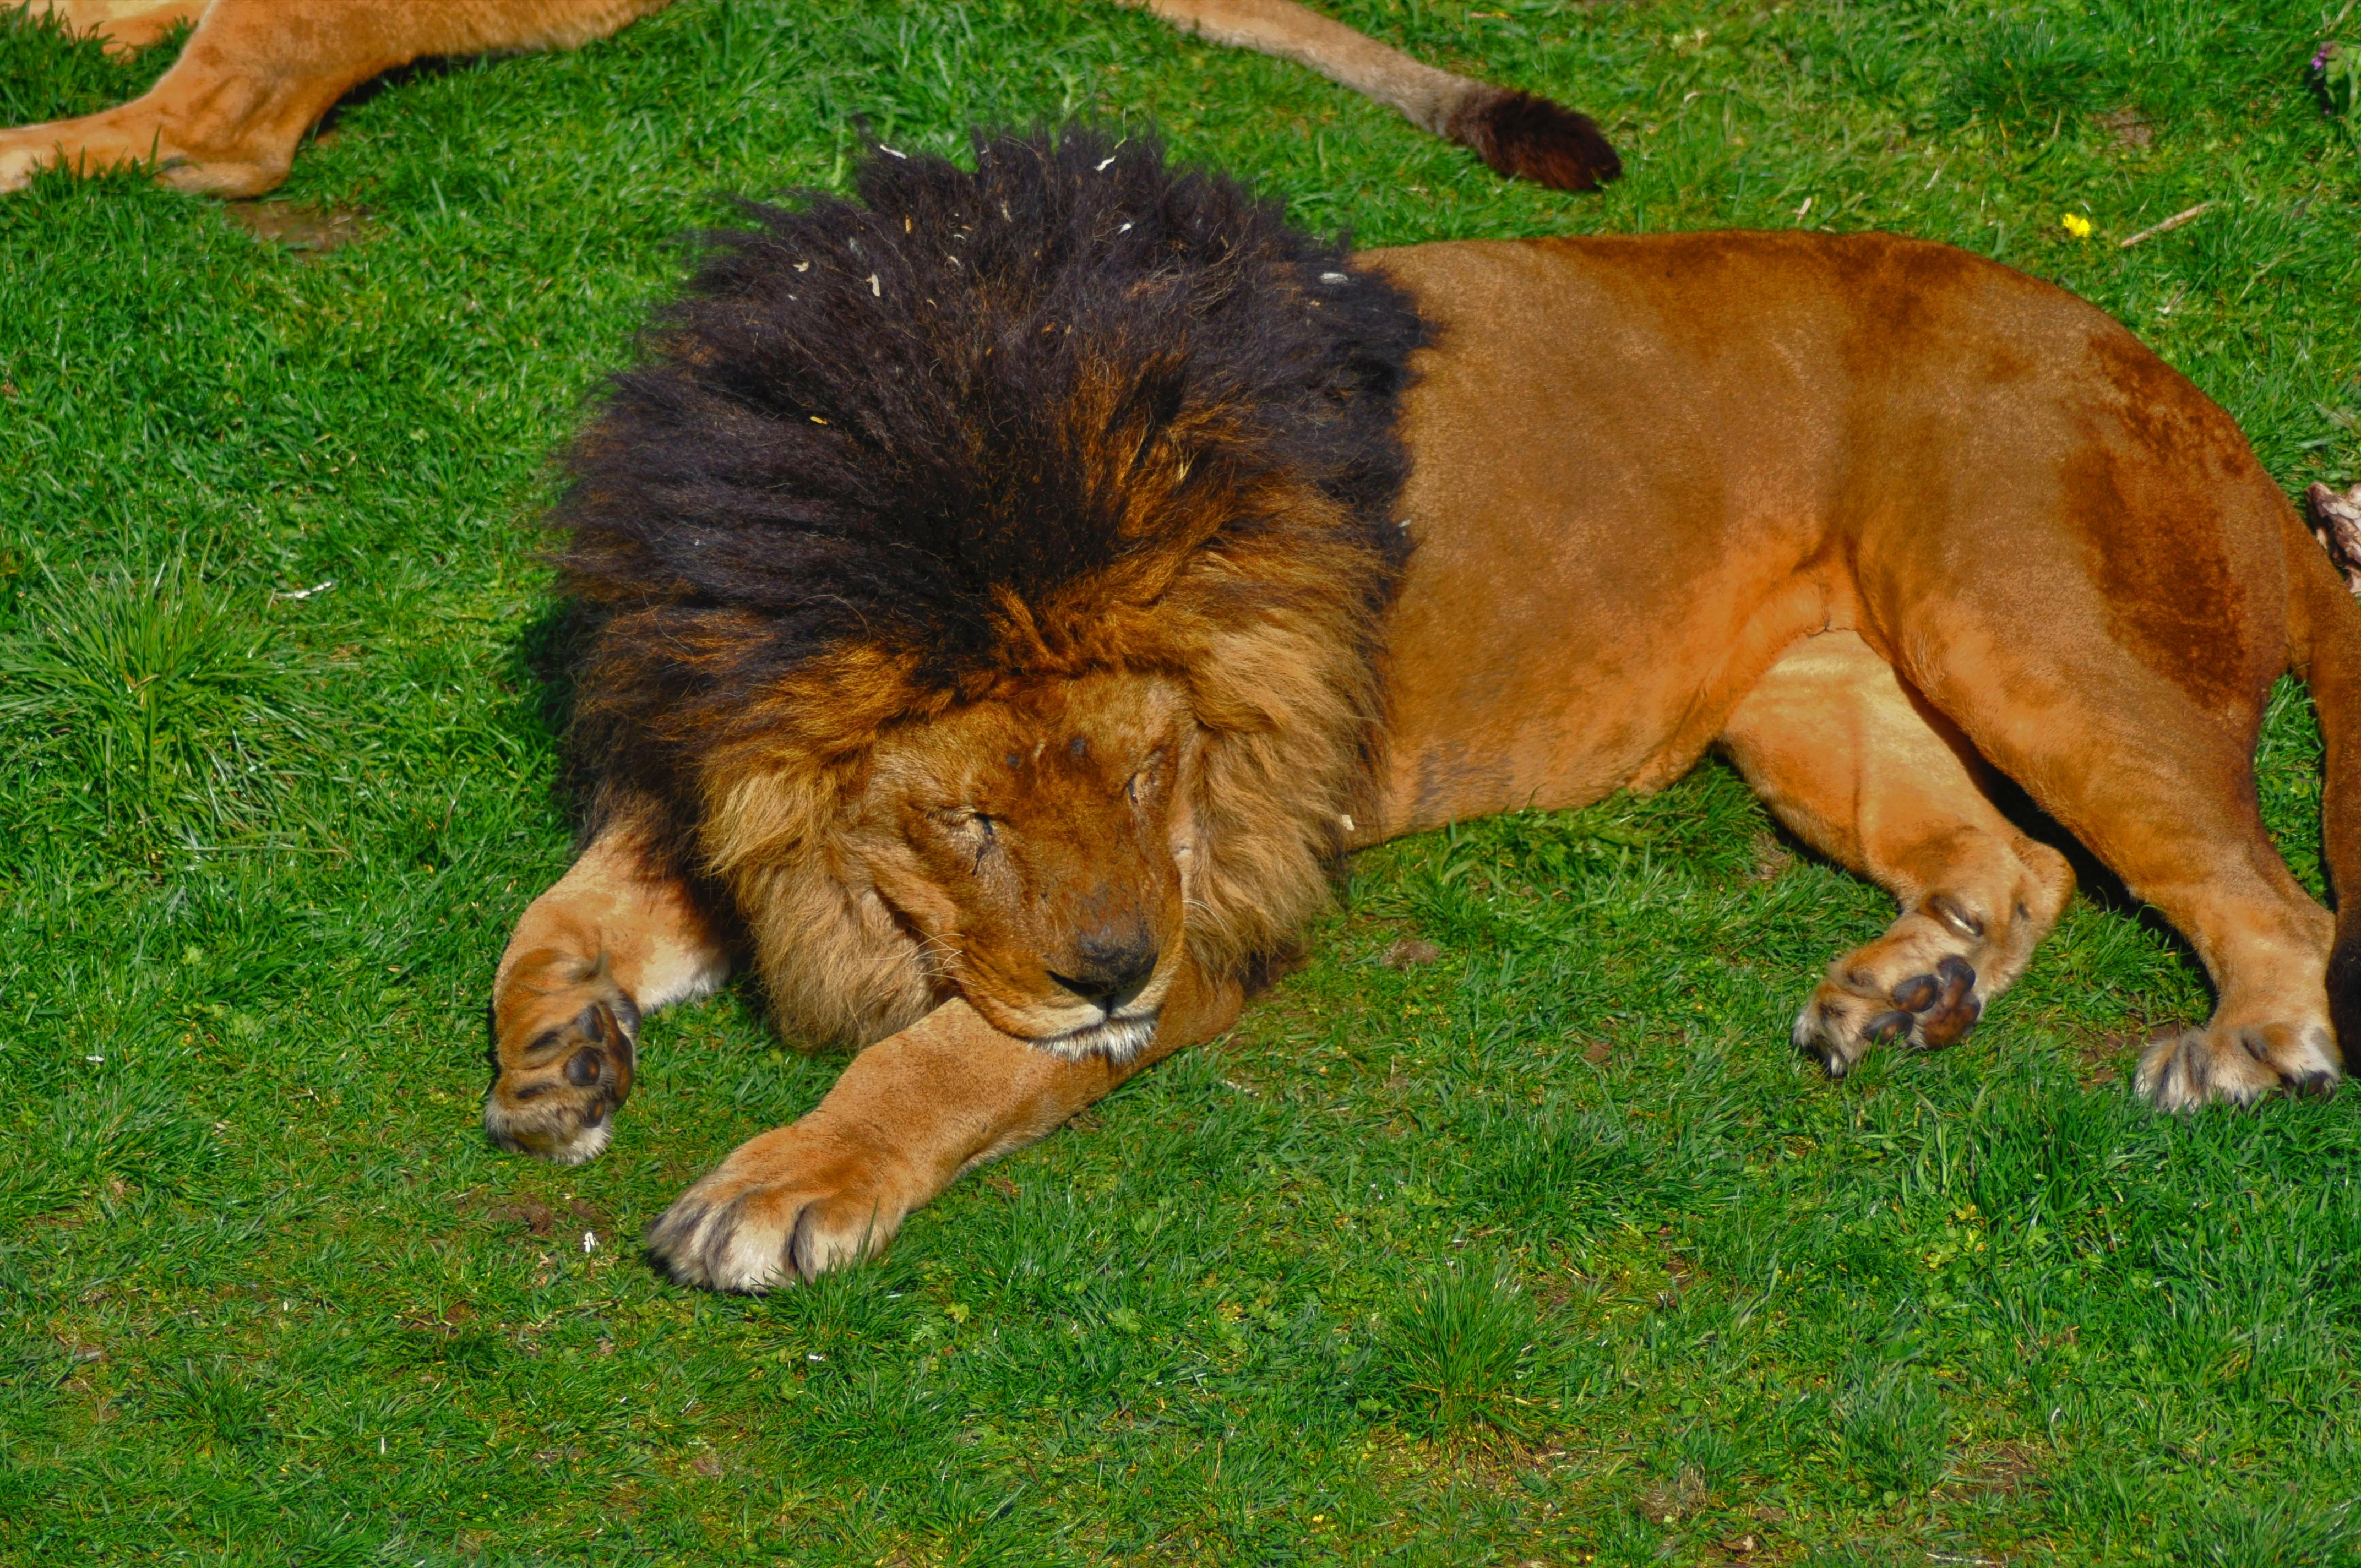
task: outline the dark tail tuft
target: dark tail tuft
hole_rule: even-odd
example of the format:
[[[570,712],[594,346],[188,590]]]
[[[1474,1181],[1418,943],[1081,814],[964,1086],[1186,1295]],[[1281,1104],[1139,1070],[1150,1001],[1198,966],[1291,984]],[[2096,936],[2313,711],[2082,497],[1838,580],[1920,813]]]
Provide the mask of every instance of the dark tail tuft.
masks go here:
[[[1499,89],[1488,94],[1476,94],[1453,114],[1444,134],[1475,151],[1493,169],[1505,176],[1526,179],[1557,190],[1591,191],[1620,176],[1620,158],[1590,118],[1541,96],[1512,89]]]

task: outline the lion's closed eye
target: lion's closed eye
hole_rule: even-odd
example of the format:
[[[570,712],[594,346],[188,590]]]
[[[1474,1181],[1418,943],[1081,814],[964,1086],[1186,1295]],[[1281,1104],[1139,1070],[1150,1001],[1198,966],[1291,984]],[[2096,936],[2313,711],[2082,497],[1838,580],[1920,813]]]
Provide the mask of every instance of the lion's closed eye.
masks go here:
[[[992,815],[969,807],[939,809],[930,814],[935,823],[948,836],[972,850],[972,871],[981,867],[985,857],[997,844],[997,825]]]
[[[1126,781],[1124,787],[1126,797],[1135,804],[1154,794],[1161,781],[1165,754],[1161,748],[1144,760]]]

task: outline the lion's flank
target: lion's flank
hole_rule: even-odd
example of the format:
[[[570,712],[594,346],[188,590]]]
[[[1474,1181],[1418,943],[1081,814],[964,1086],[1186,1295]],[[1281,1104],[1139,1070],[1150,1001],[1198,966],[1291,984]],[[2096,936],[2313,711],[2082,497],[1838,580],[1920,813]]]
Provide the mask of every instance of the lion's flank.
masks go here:
[[[1235,796],[1211,803],[1217,816],[1278,812],[1287,821],[1234,834],[1229,901],[1275,903],[1268,919],[1216,910],[1208,958],[1244,963],[1306,904],[1275,890],[1334,847],[1334,827],[1312,818],[1348,807],[1375,742],[1378,702],[1370,662],[1406,544],[1393,509],[1406,463],[1393,418],[1422,324],[1405,296],[1224,179],[1170,167],[1153,141],[1073,134],[978,138],[973,169],[879,148],[857,170],[854,201],[814,195],[798,207],[748,205],[749,228],[718,235],[680,301],[661,313],[570,461],[573,483],[553,521],[569,533],[565,581],[587,617],[572,742],[598,800],[659,817],[724,882],[818,851],[831,816],[829,773],[851,764],[882,728],[1028,680],[1108,667],[1180,675],[1211,732],[1261,739],[1210,770]],[[858,1033],[917,1003],[906,956],[832,954],[868,978],[824,985],[899,999],[781,1003],[821,1033]],[[840,938],[872,950],[891,923],[846,906]],[[1261,791],[1298,792],[1300,808],[1261,799]]]

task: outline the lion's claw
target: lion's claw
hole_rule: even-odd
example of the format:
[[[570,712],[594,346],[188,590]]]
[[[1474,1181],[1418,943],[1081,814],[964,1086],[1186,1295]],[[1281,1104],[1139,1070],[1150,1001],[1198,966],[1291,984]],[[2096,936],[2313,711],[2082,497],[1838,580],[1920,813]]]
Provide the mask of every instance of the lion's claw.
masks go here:
[[[2160,1111],[2187,1112],[2217,1101],[2244,1105],[2273,1094],[2309,1095],[2332,1091],[2343,1076],[2335,1047],[2324,1028],[2268,1024],[2235,1026],[2216,1023],[2203,1027],[2162,1033],[2153,1037],[2144,1051],[2136,1081],[2138,1091]]]

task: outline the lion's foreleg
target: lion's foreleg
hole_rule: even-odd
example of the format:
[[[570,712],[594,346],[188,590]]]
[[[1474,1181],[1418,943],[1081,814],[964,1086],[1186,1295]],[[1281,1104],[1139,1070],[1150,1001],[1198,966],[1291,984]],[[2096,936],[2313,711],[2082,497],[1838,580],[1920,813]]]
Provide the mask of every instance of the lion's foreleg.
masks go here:
[[[1591,120],[1544,98],[1467,78],[1432,67],[1292,0],[1119,0],[1144,6],[1175,27],[1220,43],[1291,60],[1397,111],[1424,129],[1472,148],[1498,171],[1561,189],[1589,190],[1618,176],[1620,161]]]
[[[683,880],[653,869],[636,833],[617,827],[597,839],[561,881],[532,903],[513,933],[494,978],[492,1014],[499,1073],[483,1110],[487,1131],[502,1146],[571,1165],[596,1157],[611,1136],[612,1114],[632,1088],[640,1018],[663,1006],[709,992],[727,976],[730,957],[711,920]]]
[[[949,1002],[912,1026],[861,1052],[818,1106],[796,1122],[750,1139],[675,1201],[649,1233],[649,1248],[681,1281],[719,1289],[755,1292],[813,1277],[881,1250],[904,1219],[975,1166],[1034,1142],[1157,1058],[1223,1031],[1235,1020],[1243,999],[1235,984],[1207,982],[1191,969],[1176,981],[1148,1049],[1124,1063],[1060,1058],[994,1029],[964,1001]]]
[[[149,164],[170,184],[231,196],[257,196],[282,181],[303,136],[345,93],[384,71],[424,57],[571,47],[610,32],[667,0],[213,0],[179,59],[146,95],[96,115],[0,132],[0,192],[21,188],[40,169],[58,163],[82,174]],[[136,30],[145,19],[126,16],[122,27]]]

